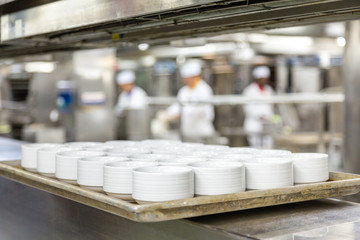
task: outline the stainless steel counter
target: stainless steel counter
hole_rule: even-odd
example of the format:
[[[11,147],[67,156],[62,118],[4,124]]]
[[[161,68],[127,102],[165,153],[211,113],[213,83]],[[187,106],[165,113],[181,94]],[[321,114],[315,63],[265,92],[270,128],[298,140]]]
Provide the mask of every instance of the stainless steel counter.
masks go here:
[[[194,218],[154,223],[138,223],[61,197],[0,177],[0,233],[1,239],[11,240],[26,239],[154,239],[274,239],[278,240],[287,239],[357,239],[360,227],[360,204],[332,199],[317,200],[227,213]]]
[[[0,234],[2,239],[14,240],[23,239],[137,239],[280,239],[293,239],[293,236],[302,236],[304,231],[320,228],[320,233],[326,232],[326,238],[314,238],[317,239],[356,239],[360,224],[355,221],[360,221],[360,204],[331,199],[313,201],[227,213],[195,218],[154,223],[139,223],[90,207],[8,180],[0,177]]]

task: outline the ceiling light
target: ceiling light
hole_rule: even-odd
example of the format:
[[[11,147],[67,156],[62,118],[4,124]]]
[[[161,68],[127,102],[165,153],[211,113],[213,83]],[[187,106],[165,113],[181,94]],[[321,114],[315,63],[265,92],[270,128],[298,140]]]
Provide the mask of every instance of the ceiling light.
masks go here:
[[[344,47],[346,44],[346,39],[343,37],[340,37],[336,38],[336,44],[341,47]]]
[[[149,44],[147,43],[142,43],[138,45],[138,49],[142,51],[146,51],[149,47]]]

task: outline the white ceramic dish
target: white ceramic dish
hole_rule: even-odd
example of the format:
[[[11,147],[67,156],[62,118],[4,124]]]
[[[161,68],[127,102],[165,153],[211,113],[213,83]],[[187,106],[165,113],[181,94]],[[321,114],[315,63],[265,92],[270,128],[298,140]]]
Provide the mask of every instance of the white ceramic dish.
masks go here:
[[[253,155],[249,154],[231,154],[223,153],[225,154],[221,154],[210,157],[209,160],[210,161],[228,162],[233,161],[241,161],[253,159]]]
[[[194,196],[194,173],[192,169],[187,167],[161,166],[151,166],[149,167],[143,167],[137,168],[133,170],[133,190],[132,197],[138,202],[155,202],[168,201],[182,199],[186,198],[190,198]]]
[[[25,169],[32,172],[36,172],[37,170],[37,158],[38,150],[42,148],[57,147],[59,148],[64,146],[62,144],[42,143],[33,143],[31,144],[25,144],[21,145],[21,152],[22,156],[21,161],[21,166]]]
[[[99,152],[106,151],[110,149],[113,149],[114,147],[110,145],[96,145],[92,146],[88,146],[82,147],[82,150],[88,151],[92,151]]]
[[[124,147],[133,147],[140,143],[141,142],[136,141],[120,140],[111,140],[113,141],[109,141],[105,142],[105,145],[110,146],[115,148]]]
[[[213,162],[210,161],[206,162],[200,162],[192,163],[188,165],[194,170],[195,176],[195,195],[215,195],[232,193],[241,192],[245,191],[245,167],[243,163],[237,162]]]
[[[268,157],[277,157],[288,156],[292,154],[291,151],[286,150],[274,149],[257,149],[257,151],[253,153],[255,156]]]
[[[253,159],[245,161],[241,161],[245,164],[246,170],[246,183],[247,189],[267,189],[283,187],[292,186],[294,182],[293,177],[293,164],[291,160],[279,157],[268,158],[262,157],[264,158]]]
[[[201,157],[196,157],[182,156],[177,156],[172,158],[159,160],[159,165],[164,166],[186,166],[191,163],[198,162],[202,162],[207,160],[207,158]]]
[[[151,162],[147,161],[148,162],[134,161],[122,161],[120,162],[116,162],[106,163],[104,166],[104,175],[103,190],[109,195],[125,200],[129,201],[133,201],[132,194],[132,170],[135,168],[147,166],[155,166],[159,165],[155,162]]]
[[[174,158],[174,156],[170,154],[135,154],[133,155],[129,156],[130,160],[137,161],[157,161],[165,159],[169,159]]]
[[[124,157],[104,156],[93,156],[91,157],[86,157],[78,160],[78,166],[77,183],[82,187],[97,191],[103,191],[103,170],[104,164],[111,162],[120,161],[126,161],[129,159]]]
[[[225,145],[204,145],[200,148],[203,150],[208,151],[220,152],[219,151],[221,152],[226,151],[229,149],[229,146]]]
[[[77,161],[85,157],[96,156],[105,156],[104,152],[82,151],[66,151],[68,152],[64,152],[58,153],[56,155],[56,171],[55,175],[58,179],[68,183],[77,184]]]
[[[86,147],[103,146],[104,144],[105,143],[97,142],[68,142],[64,144],[67,148],[68,147],[83,148]]]
[[[328,156],[327,154],[317,153],[294,153],[289,157],[293,161],[294,175],[294,181],[296,184],[309,183],[321,182],[329,180]]]
[[[245,147],[232,147],[228,149],[227,150],[228,153],[239,154],[254,154],[259,151],[259,150],[255,148]]]
[[[50,177],[55,177],[56,167],[56,154],[62,152],[74,150],[77,150],[72,148],[62,147],[51,147],[49,148],[42,148],[38,150],[37,159],[37,172],[38,172],[42,175]],[[78,150],[80,150],[81,149],[76,149]]]
[[[148,148],[140,147],[122,147],[118,148],[115,148],[106,150],[107,155],[116,156],[125,156],[130,157],[131,155],[142,154],[150,154],[151,152],[152,151]]]

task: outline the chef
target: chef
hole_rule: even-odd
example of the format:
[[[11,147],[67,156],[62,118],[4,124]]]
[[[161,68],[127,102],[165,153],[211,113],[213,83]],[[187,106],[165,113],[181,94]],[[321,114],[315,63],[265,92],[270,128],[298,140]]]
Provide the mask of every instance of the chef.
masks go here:
[[[121,116],[125,109],[141,109],[146,107],[146,101],[147,95],[145,91],[141,88],[135,85],[135,75],[133,71],[130,70],[126,70],[121,72],[117,75],[116,80],[121,92],[118,98],[118,101],[115,107],[115,113],[117,116]]]
[[[186,103],[181,107],[179,103],[177,103],[170,106],[167,110],[169,118],[172,119],[178,118],[181,114],[181,130],[185,141],[206,141],[216,133],[213,125],[214,115],[214,110],[212,104],[206,104]],[[185,84],[179,91],[176,98],[181,102],[192,101],[203,101],[210,100],[213,95],[213,92],[210,86],[202,79],[201,75],[202,71],[200,62],[196,60],[188,60],[179,70]]]
[[[270,120],[274,113],[274,108],[273,104],[264,103],[260,104],[250,104],[244,105],[245,114],[244,129],[248,136],[248,141],[250,146],[254,147],[265,148],[272,148],[272,140],[271,136],[267,136],[263,134],[263,123]],[[253,75],[254,81],[248,86],[244,89],[243,94],[245,96],[267,96],[275,94],[273,90],[268,84],[270,76],[270,69],[266,66],[259,66],[253,69]]]

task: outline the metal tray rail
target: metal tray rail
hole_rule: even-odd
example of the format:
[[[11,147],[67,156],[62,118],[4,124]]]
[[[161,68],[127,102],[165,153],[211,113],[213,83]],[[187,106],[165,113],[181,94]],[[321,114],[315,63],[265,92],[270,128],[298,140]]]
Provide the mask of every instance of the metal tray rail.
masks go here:
[[[179,200],[141,205],[135,203],[131,203],[115,198],[109,196],[103,193],[99,193],[43,176],[23,170],[19,165],[19,161],[10,161],[8,162],[0,162],[0,175],[7,178],[56,195],[87,205],[94,207],[137,222],[155,222],[199,216],[241,210],[303,201],[355,194],[360,191],[360,175],[344,173],[330,172],[330,181],[319,183],[314,183],[274,189],[264,190],[257,190],[213,196],[203,196]]]

